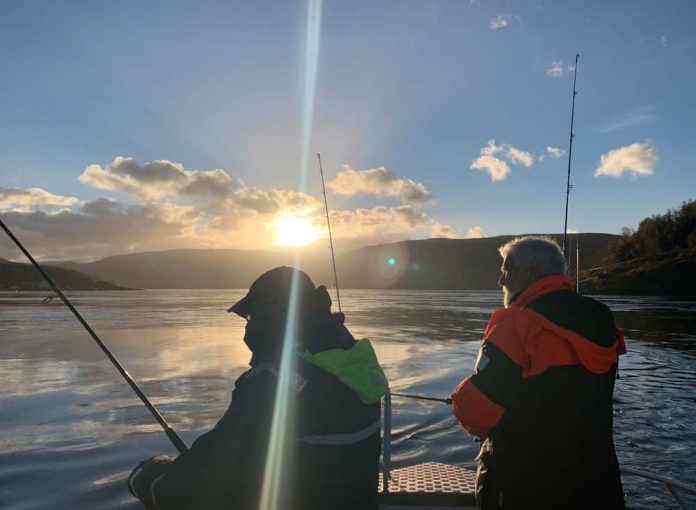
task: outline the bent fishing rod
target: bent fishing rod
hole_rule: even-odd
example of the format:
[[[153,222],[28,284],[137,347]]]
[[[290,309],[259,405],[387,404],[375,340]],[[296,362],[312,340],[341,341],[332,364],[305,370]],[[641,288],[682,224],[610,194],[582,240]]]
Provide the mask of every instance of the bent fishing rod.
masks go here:
[[[151,403],[130,375],[106,346],[59,288],[36,261],[28,251],[14,235],[0,218],[0,226],[25,255],[36,269],[75,316],[97,344],[102,350],[138,396],[164,430],[164,431],[180,454],[187,450],[187,446],[183,441],[169,425],[158,411]]]

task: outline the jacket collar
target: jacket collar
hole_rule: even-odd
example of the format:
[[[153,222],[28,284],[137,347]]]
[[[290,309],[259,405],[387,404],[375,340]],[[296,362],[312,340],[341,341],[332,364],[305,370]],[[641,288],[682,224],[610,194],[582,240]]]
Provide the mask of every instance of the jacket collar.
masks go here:
[[[512,306],[516,306],[523,307],[530,302],[540,296],[548,293],[566,290],[572,290],[572,282],[564,275],[553,275],[551,276],[545,277],[533,283],[520,293],[512,304]]]

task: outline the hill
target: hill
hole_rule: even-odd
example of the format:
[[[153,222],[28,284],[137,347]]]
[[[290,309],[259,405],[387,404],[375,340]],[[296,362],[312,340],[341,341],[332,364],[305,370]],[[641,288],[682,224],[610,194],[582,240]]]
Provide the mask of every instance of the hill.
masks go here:
[[[496,289],[501,261],[497,251],[498,247],[516,236],[501,236],[481,239],[432,239],[400,242],[361,248],[338,256],[336,261],[340,288],[452,289]],[[172,250],[114,256],[86,264],[53,262],[126,287],[152,288],[247,288],[259,274],[273,267],[294,264],[294,254],[236,250]],[[609,234],[580,234],[581,268],[589,269],[605,256],[608,243],[617,237]],[[331,280],[328,252],[305,255],[301,260],[301,267],[318,283],[329,284]],[[562,235],[553,235],[560,243]],[[574,243],[577,235],[571,235]]]
[[[131,287],[161,289],[184,288],[247,288],[259,274],[273,267],[284,265],[292,265],[294,259],[292,253],[275,253],[259,251],[230,250],[226,249],[212,250],[181,249],[156,252],[146,252],[108,257],[91,263],[53,262],[51,264],[78,270],[92,276],[124,286]]]
[[[635,231],[628,228],[623,229],[623,235],[617,238],[609,244],[608,252],[597,267],[593,268],[586,274],[581,276],[581,288],[588,293],[638,294],[696,296],[696,200],[682,202],[680,207],[643,219]]]
[[[585,274],[581,275],[580,286],[583,293],[629,295],[659,295],[692,296],[696,295],[696,250],[681,250],[671,254],[654,258],[643,259],[597,267],[592,269]]]
[[[0,258],[0,290],[45,290],[51,287],[31,264],[11,262]],[[73,270],[47,266],[42,266],[51,279],[63,290],[126,290],[119,286]]]
[[[342,286],[356,288],[384,288],[450,290],[460,289],[479,290],[495,290],[500,273],[501,260],[497,251],[500,246],[516,237],[510,235],[478,239],[434,239],[411,241],[368,247],[346,254],[338,259],[339,283],[346,282]],[[570,235],[574,248],[578,236],[581,249],[580,269],[588,269],[606,255],[607,245],[618,236],[607,234],[589,234]],[[551,237],[561,244],[563,235],[552,233]]]

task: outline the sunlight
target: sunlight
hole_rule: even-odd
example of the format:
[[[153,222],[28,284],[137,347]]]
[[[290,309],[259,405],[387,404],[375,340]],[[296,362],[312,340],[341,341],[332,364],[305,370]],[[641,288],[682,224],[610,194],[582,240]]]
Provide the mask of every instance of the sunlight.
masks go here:
[[[265,510],[278,510],[281,506],[281,486],[285,459],[292,456],[286,436],[289,424],[292,420],[294,410],[288,401],[290,376],[294,371],[294,360],[296,318],[298,311],[297,295],[298,291],[298,278],[296,273],[292,281],[290,301],[289,305],[275,401],[271,433],[265,467],[259,508]],[[300,170],[300,189],[305,191],[307,182],[309,150],[312,132],[320,37],[322,4],[322,0],[308,0],[305,54],[305,81],[303,119],[302,162]],[[306,216],[286,215],[276,219],[277,244],[281,245],[302,246],[318,238],[319,232]],[[300,254],[295,254],[295,266],[299,266]]]
[[[321,233],[319,229],[313,225],[311,219],[307,217],[294,214],[282,214],[275,219],[270,226],[276,230],[276,244],[281,246],[298,247],[303,246],[318,239]]]

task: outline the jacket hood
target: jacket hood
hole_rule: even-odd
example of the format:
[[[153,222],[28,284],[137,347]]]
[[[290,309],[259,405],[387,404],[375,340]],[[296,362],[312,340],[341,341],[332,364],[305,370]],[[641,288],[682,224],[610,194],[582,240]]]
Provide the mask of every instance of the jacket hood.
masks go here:
[[[357,340],[350,349],[333,349],[320,352],[314,354],[308,351],[301,353],[301,358],[310,363],[333,375],[342,383],[350,389],[366,404],[373,404],[379,402],[380,398],[389,392],[389,386],[369,339]]]

